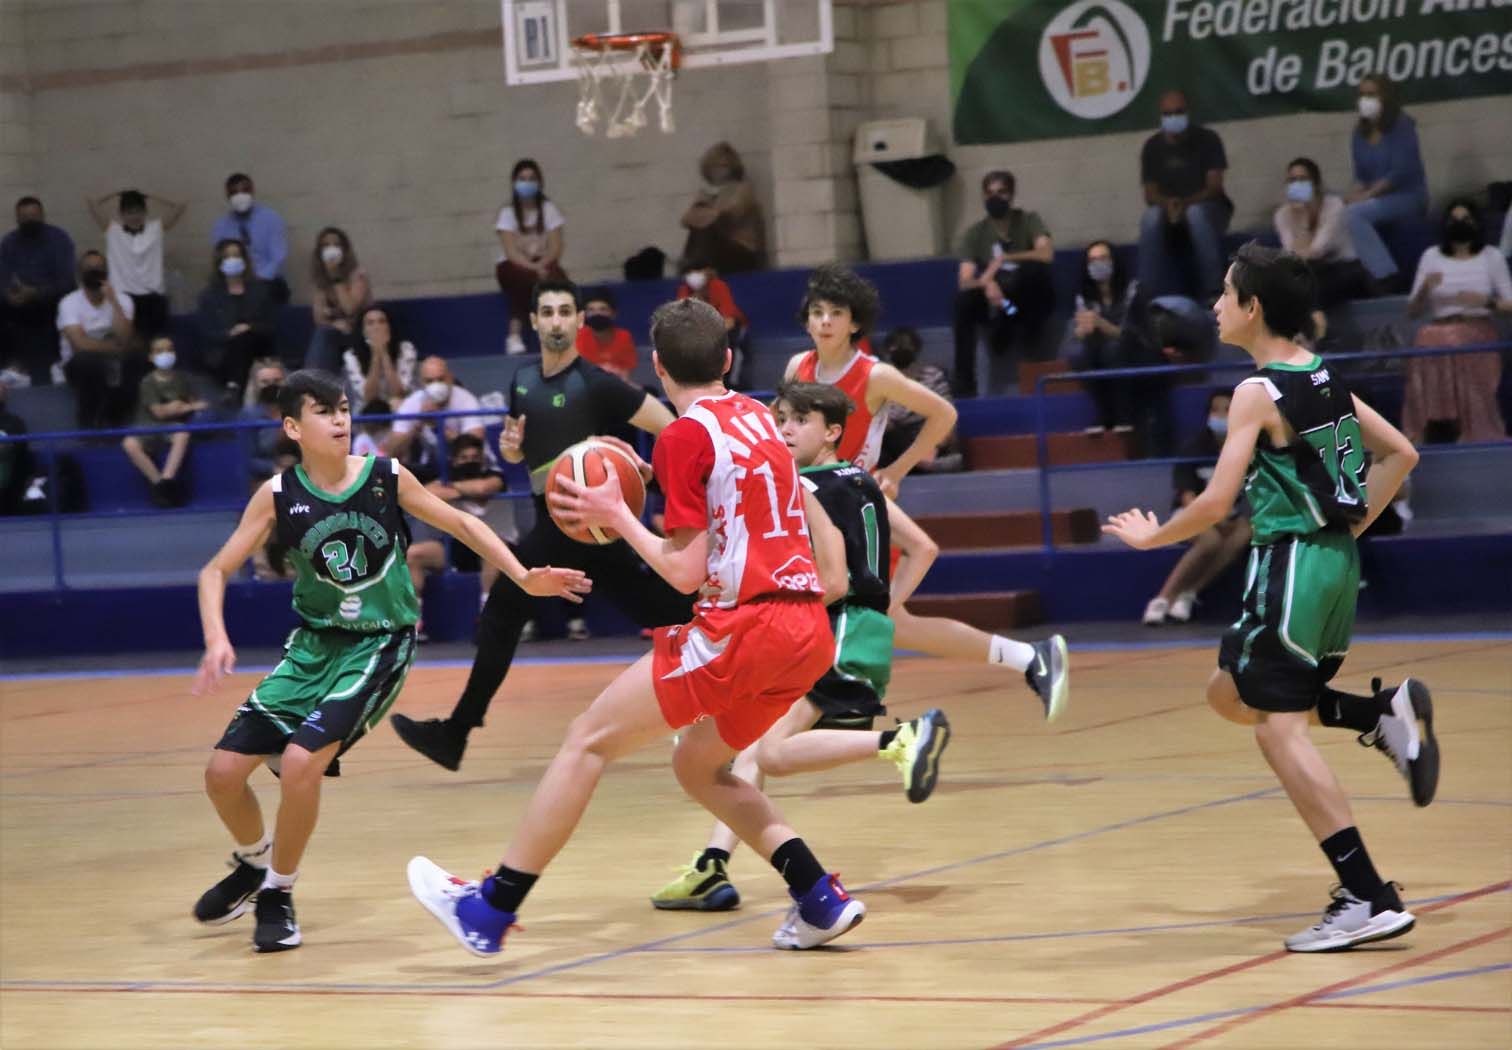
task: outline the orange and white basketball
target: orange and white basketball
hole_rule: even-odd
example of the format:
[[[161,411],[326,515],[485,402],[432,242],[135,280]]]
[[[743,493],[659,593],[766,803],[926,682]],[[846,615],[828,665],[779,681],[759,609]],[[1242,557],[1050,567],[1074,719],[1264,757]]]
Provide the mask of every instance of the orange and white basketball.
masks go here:
[[[596,527],[570,527],[560,520],[550,502],[550,496],[556,489],[558,478],[567,477],[582,486],[595,486],[605,482],[609,468],[617,471],[622,495],[634,515],[639,516],[645,504],[645,488],[637,465],[623,450],[610,444],[589,439],[573,445],[562,452],[551,469],[546,484],[548,507],[557,526],[569,537],[579,542],[603,545],[619,540],[619,534],[612,529]]]

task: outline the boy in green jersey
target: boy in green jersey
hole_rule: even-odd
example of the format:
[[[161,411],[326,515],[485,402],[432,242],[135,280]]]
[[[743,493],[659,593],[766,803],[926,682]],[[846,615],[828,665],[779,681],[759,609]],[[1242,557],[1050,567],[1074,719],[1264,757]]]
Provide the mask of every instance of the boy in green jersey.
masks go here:
[[[1340,883],[1319,924],[1285,939],[1287,950],[1303,952],[1333,951],[1405,934],[1415,922],[1394,885],[1381,879],[1369,858],[1339,783],[1308,736],[1309,721],[1360,732],[1361,742],[1384,751],[1408,780],[1417,805],[1428,805],[1437,787],[1439,762],[1429,690],[1415,678],[1369,696],[1346,694],[1328,685],[1348,652],[1360,574],[1355,540],[1389,504],[1419,456],[1404,436],[1356,396],[1318,356],[1295,340],[1310,333],[1315,290],[1308,266],[1298,256],[1250,243],[1238,251],[1215,309],[1221,339],[1250,353],[1259,369],[1234,388],[1227,436],[1211,481],[1203,493],[1161,525],[1152,513],[1134,510],[1113,516],[1102,530],[1141,550],[1189,539],[1226,517],[1243,484],[1252,512],[1253,543],[1242,615],[1223,637],[1217,669],[1208,683],[1207,700],[1226,719],[1253,727],[1260,749],[1334,868]]]
[[[199,603],[206,648],[193,688],[197,695],[215,689],[236,662],[222,616],[226,582],[275,531],[297,569],[292,605],[304,623],[289,636],[283,659],[240,706],[213,753],[205,773],[206,792],[235,843],[231,874],[204,893],[193,912],[201,923],[221,925],[255,907],[254,947],[257,952],[284,951],[301,944],[290,893],[317,817],[322,776],[336,774],[335,760],[382,718],[401,688],[414,655],[414,626],[420,611],[404,557],[409,540],[402,511],[453,535],[533,595],[559,595],[576,601],[590,586],[582,571],[544,567],[527,571],[487,525],[430,494],[396,459],[350,455],[352,415],[342,385],[333,375],[306,369],[287,378],[278,397],[285,434],[300,446],[302,463],[269,479],[254,494],[235,532],[199,575]],[[271,840],[248,777],[265,761],[280,778],[281,801]]]

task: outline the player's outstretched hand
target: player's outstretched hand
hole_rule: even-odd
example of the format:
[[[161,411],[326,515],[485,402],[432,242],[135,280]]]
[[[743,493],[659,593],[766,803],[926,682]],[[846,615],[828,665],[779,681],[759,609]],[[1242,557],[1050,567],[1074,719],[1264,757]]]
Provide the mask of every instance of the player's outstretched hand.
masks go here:
[[[653,469],[650,464],[644,461],[632,445],[620,438],[609,435],[595,435],[591,440],[611,445],[623,452],[629,457],[639,471],[644,482],[649,484],[653,476]]]
[[[1153,512],[1133,509],[1110,516],[1105,524],[1101,527],[1101,531],[1114,536],[1134,549],[1148,549],[1154,545],[1149,541],[1159,528],[1159,521]]]
[[[560,597],[575,603],[583,602],[581,595],[591,592],[592,582],[581,570],[547,566],[529,569],[519,584],[525,592],[535,596],[550,597]]]
[[[235,670],[236,655],[230,641],[223,641],[207,647],[199,666],[192,688],[192,694],[198,696],[215,691],[224,677]]]
[[[623,499],[617,471],[609,470],[605,481],[595,486],[580,485],[570,478],[559,475],[555,480],[555,489],[548,497],[552,510],[559,523],[574,527],[611,527],[617,522],[619,515],[627,510]]]

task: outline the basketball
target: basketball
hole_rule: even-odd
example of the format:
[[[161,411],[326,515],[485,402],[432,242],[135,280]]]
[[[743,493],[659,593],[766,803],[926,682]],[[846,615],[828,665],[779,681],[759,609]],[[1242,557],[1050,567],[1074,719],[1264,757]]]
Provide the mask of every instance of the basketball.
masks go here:
[[[634,514],[639,516],[645,504],[645,488],[637,465],[623,450],[604,442],[588,440],[573,445],[562,452],[550,470],[546,485],[548,504],[553,519],[564,534],[578,542],[603,545],[619,540],[619,534],[612,529],[595,527],[570,527],[559,518],[550,503],[550,496],[556,490],[558,478],[569,477],[579,485],[594,486],[604,483],[610,468],[618,472],[622,496]]]

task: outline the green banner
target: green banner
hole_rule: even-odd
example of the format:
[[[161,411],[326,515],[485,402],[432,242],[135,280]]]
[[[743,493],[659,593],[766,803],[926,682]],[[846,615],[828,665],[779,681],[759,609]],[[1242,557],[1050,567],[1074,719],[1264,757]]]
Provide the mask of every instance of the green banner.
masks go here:
[[[1310,111],[1353,110],[1356,84],[1368,73],[1384,74],[1397,84],[1404,103],[1512,93],[1512,0],[1005,0],[951,0],[947,3],[955,140],[966,145],[1083,136],[1155,128],[1158,93],[1176,87],[1189,93],[1196,120],[1206,123]],[[1511,105],[1490,135],[1512,135]]]

